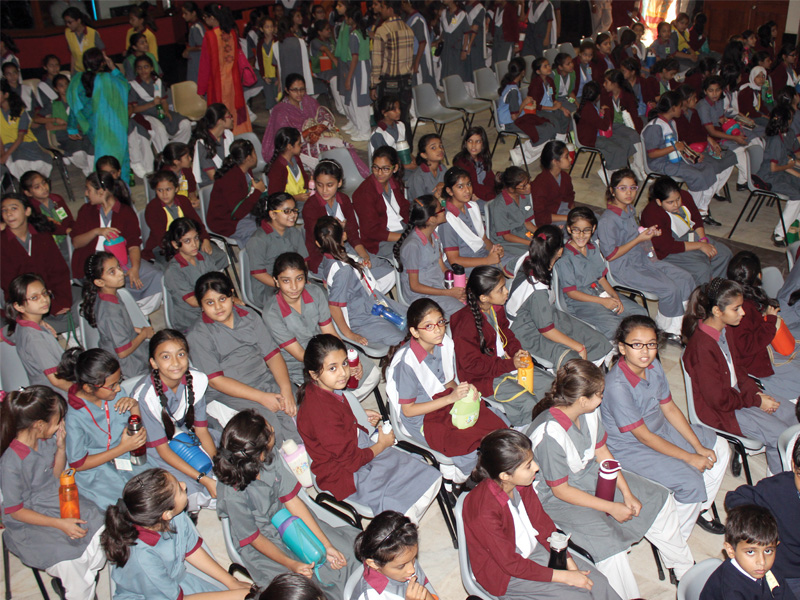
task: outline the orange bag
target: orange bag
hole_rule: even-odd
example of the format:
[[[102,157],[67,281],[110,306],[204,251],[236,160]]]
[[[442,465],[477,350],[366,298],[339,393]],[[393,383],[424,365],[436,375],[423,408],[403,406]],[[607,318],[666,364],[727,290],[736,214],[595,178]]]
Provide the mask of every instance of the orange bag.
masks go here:
[[[791,332],[788,327],[782,319],[778,316],[777,330],[775,336],[770,344],[776,352],[784,356],[789,356],[794,352],[796,342]]]

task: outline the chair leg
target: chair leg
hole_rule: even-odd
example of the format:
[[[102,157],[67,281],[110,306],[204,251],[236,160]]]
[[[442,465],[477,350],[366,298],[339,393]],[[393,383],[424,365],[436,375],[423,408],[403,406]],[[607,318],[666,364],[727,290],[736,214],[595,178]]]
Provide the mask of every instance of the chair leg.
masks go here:
[[[71,182],[70,177],[68,173],[67,167],[63,160],[63,157],[57,154],[56,153],[53,160],[60,173],[66,189],[69,200],[72,204],[75,201],[74,194],[71,187]]]
[[[5,600],[12,600],[10,578],[10,552],[3,541],[3,569],[5,585]]]
[[[752,486],[753,482],[746,450],[743,445],[740,444],[739,452],[747,484]]]
[[[636,207],[647,185],[651,178],[655,178],[657,176],[652,173],[649,173],[641,185],[638,192],[634,205]]]
[[[750,212],[746,218],[746,222],[752,222],[756,217],[766,199],[761,195],[757,194],[755,202],[753,207],[752,207]]]
[[[529,168],[525,154],[521,138],[517,134],[516,138],[515,147],[518,146],[520,149],[526,172],[530,178],[530,173]]]
[[[388,408],[382,397],[377,385],[373,391],[379,411],[384,421],[389,422],[390,418]]]
[[[455,524],[456,524],[455,517],[451,506],[446,496],[447,492],[442,486],[437,495],[437,500],[454,547],[457,551],[458,547],[458,543]]]
[[[782,226],[784,237],[783,239],[786,241],[787,231],[783,215],[783,212],[781,208],[781,199],[775,196],[775,202],[779,214],[780,220]]]
[[[569,174],[571,175],[574,168],[579,158],[581,153],[581,149],[577,148],[576,150],[575,157],[570,167]]]
[[[754,195],[754,192],[751,192],[746,201],[740,212],[734,225],[728,235],[727,240],[731,238],[740,221],[752,199]]]
[[[650,541],[650,545],[656,565],[658,574],[659,581],[665,581],[665,576],[663,568],[659,554],[657,549],[655,545],[654,546]]]
[[[498,134],[494,144],[490,153],[490,158],[493,158],[497,146],[503,135],[502,133],[498,131]]]
[[[32,569],[33,574],[36,582],[41,594],[42,594],[43,600],[49,600],[49,595],[47,591],[43,581],[41,577],[40,571],[37,569]]]

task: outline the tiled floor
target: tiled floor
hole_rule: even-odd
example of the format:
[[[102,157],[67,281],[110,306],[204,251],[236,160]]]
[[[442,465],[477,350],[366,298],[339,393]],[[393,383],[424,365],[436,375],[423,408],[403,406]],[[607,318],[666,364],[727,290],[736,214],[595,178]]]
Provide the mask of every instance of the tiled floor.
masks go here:
[[[457,553],[454,549],[438,507],[434,504],[421,521],[420,562],[442,600],[463,600],[466,594],[461,584]],[[753,223],[740,223],[731,246],[734,252],[746,248],[758,252],[764,266],[773,265],[786,272],[787,267],[784,252],[775,250],[770,241],[770,234],[777,221],[776,208],[764,207]],[[673,600],[677,592],[669,582],[658,581],[649,543],[643,542],[631,549],[630,561],[640,587],[641,597],[653,600]],[[669,379],[673,398],[685,412],[685,391],[679,363],[680,350],[672,344],[661,349],[660,357]],[[586,179],[577,179],[585,159],[581,158],[575,169],[574,187],[577,201],[600,209],[604,208],[604,188],[595,172]],[[709,233],[718,238],[727,234],[747,196],[744,192],[735,192],[735,180],[731,177],[733,204],[714,202],[711,213],[724,227],[710,229]],[[215,512],[201,511],[199,528],[219,562],[227,567],[229,562]],[[11,569],[14,598],[24,600],[40,598],[31,572],[12,557]],[[697,528],[688,542],[696,561],[721,554],[722,537],[709,534]],[[460,147],[461,139],[459,124],[451,124],[445,129],[444,140],[448,156],[453,157]],[[510,165],[509,143],[498,145],[493,168],[500,171]],[[744,483],[744,477],[734,478],[728,471],[717,503],[722,513],[723,494]],[[83,179],[78,171],[71,169],[74,190],[78,200],[72,208],[74,215],[83,199]],[[767,469],[764,454],[750,459],[754,479],[763,478]],[[98,589],[98,599],[110,598],[107,572],[104,568]],[[142,209],[145,203],[144,187],[139,180],[133,191],[137,208]],[[259,118],[255,125],[259,138],[267,118],[266,113],[256,108]],[[55,191],[63,194],[64,188],[57,173],[52,174]],[[476,117],[475,124],[486,126],[490,115],[486,112]],[[155,328],[163,327],[163,318],[159,310],[152,318]],[[366,160],[366,142],[354,144]],[[431,131],[433,126],[420,124],[418,136]],[[541,169],[535,164],[531,169],[533,176]],[[490,143],[494,143],[493,128],[489,133]],[[366,404],[375,403],[371,398]]]

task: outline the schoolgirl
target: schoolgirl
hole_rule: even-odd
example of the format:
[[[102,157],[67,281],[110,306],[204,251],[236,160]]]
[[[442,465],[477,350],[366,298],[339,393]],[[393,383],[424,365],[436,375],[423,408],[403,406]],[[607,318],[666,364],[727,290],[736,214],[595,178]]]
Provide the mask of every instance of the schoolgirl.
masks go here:
[[[278,192],[269,195],[263,194],[253,208],[252,213],[255,218],[258,228],[248,241],[246,248],[250,263],[250,275],[253,301],[258,306],[264,306],[271,288],[275,288],[276,284],[273,275],[273,268],[276,258],[286,252],[299,253],[304,258],[308,257],[303,230],[295,226],[298,218],[298,211],[295,201],[289,193]]]
[[[677,87],[677,83],[673,80],[679,69],[679,64],[676,58],[666,58],[656,62],[650,70],[650,76],[646,78],[642,81],[642,97],[648,108],[648,116],[655,107],[662,95]]]
[[[26,111],[28,111],[33,121],[31,126],[34,130],[35,134],[39,134],[43,131],[39,127],[39,122],[36,117],[39,108],[38,97],[33,88],[28,84],[21,82],[20,69],[14,62],[0,64],[0,71],[2,71],[2,76],[8,83],[12,91],[18,95],[23,101]]]
[[[484,589],[503,599],[551,598],[621,600],[606,578],[594,568],[568,554],[565,569],[553,569],[546,566],[550,556],[550,537],[556,530],[556,526],[544,510],[532,484],[539,468],[534,459],[530,439],[519,431],[508,429],[488,434],[481,443],[478,463],[471,478],[479,484],[464,499],[463,519],[467,545],[473,571],[478,582]]]
[[[15,346],[28,378],[30,385],[49,385],[65,392],[70,388],[70,382],[59,378],[56,373],[63,349],[57,340],[57,333],[44,319],[51,307],[51,295],[43,279],[37,274],[27,273],[15,277],[5,289],[6,293],[5,312],[10,321],[2,333],[3,341]]]
[[[769,115],[769,110],[762,98],[762,87],[767,80],[767,72],[765,68],[760,66],[755,66],[750,70],[747,83],[742,84],[739,88],[737,96],[737,103],[739,114],[743,115],[753,120],[759,125],[766,126]]]
[[[0,87],[0,156],[9,172],[18,179],[27,171],[33,170],[41,173],[45,176],[49,176],[52,170],[52,160],[39,145],[37,140],[31,129],[31,118],[25,107],[21,98],[11,88],[7,80],[1,79]]]
[[[311,338],[317,334],[324,333],[338,336],[332,322],[327,296],[320,286],[308,283],[308,269],[302,255],[292,252],[287,252],[278,256],[274,264],[276,293],[268,295],[265,302],[263,318],[275,342],[280,348],[293,383],[300,385],[303,381],[302,369],[305,350]],[[372,360],[368,360],[364,354],[358,351],[360,366],[355,368],[353,373],[359,384],[352,392],[359,400],[371,393],[379,381],[380,375]]]
[[[284,127],[279,129],[275,137],[275,149],[271,160],[266,169],[268,181],[268,186],[267,190],[270,195],[281,192],[287,193],[293,197],[300,210],[309,196],[309,183],[311,179],[300,159],[302,143],[300,131],[292,127]]]
[[[538,229],[529,246],[528,254],[519,270],[510,290],[506,311],[511,327],[524,349],[537,358],[541,357],[553,364],[555,370],[572,358],[583,358],[599,364],[610,354],[611,348],[607,338],[599,331],[553,306],[556,292],[552,285],[552,269],[563,254],[563,237],[560,229],[553,225],[544,225]]]
[[[364,575],[357,583],[350,597],[344,600],[388,600],[392,598],[412,598],[422,600],[434,600],[438,597],[417,559],[419,547],[418,528],[409,518],[395,511],[388,510],[377,515],[357,538],[355,544],[355,555],[364,566]]]
[[[204,116],[197,122],[189,145],[193,150],[193,158],[192,169],[194,177],[199,187],[204,187],[214,182],[216,170],[222,167],[224,158],[229,155],[230,147],[234,139],[232,131],[233,127],[233,117],[224,104],[215,103],[209,105]]]
[[[366,250],[380,257],[387,258],[392,257],[394,246],[399,239],[409,220],[409,201],[405,196],[403,182],[403,170],[396,149],[383,144],[372,153],[372,174],[362,182],[353,194],[353,206],[360,225],[361,240]],[[420,196],[412,196],[414,200]]]
[[[763,391],[747,373],[739,345],[729,341],[731,329],[739,325],[744,317],[744,291],[740,283],[716,277],[710,283],[697,287],[691,295],[683,321],[682,334],[687,346],[682,360],[684,367],[691,378],[696,412],[699,419],[708,426],[763,442],[766,447],[768,469],[770,473],[779,473],[782,469],[777,447],[778,436],[788,427],[797,423],[794,405],[789,400],[777,399]]]
[[[680,61],[683,67],[695,65],[699,57],[698,53],[694,51],[690,43],[690,33],[687,31],[690,24],[689,16],[685,13],[679,13],[671,25],[670,44],[670,54]]]
[[[415,56],[416,71],[412,76],[413,85],[419,85],[423,83],[429,83],[436,89],[436,82],[434,78],[433,55],[431,50],[434,37],[424,15],[418,10],[418,6],[412,2],[407,0],[400,3],[405,15],[405,21],[414,34],[416,51]],[[502,35],[493,37],[493,56],[504,42]],[[491,16],[484,13],[484,17]]]
[[[593,80],[593,66],[592,64],[594,56],[595,48],[594,42],[590,39],[585,39],[580,45],[578,51],[578,56],[573,59],[574,72],[576,73],[574,92],[576,98],[582,97],[585,84]]]
[[[405,305],[390,299],[378,288],[378,284],[370,268],[364,263],[359,264],[349,256],[343,243],[344,230],[340,222],[334,217],[325,216],[318,220],[314,229],[314,238],[323,258],[320,267],[320,272],[326,283],[329,295],[329,303],[331,314],[335,324],[344,337],[364,345],[378,342],[392,345],[398,343],[403,338],[402,325],[397,325],[378,314],[373,314],[374,307],[381,306],[394,312],[398,317],[403,317],[407,309]]]
[[[173,220],[163,238],[161,252],[167,263],[165,277],[169,284],[167,291],[172,300],[170,316],[171,326],[183,332],[187,331],[202,314],[194,294],[195,283],[199,277],[209,272],[221,270],[228,264],[224,254],[218,250],[216,257],[205,250],[205,243],[201,239],[202,226],[199,221],[185,217],[180,217]]]
[[[787,136],[792,118],[790,109],[785,106],[778,106],[772,112],[766,130],[764,153],[764,159],[757,173],[759,177],[770,185],[773,191],[787,196],[788,200],[784,208],[782,220],[779,220],[772,234],[772,241],[777,247],[787,246],[784,238],[785,226],[789,226],[800,214],[800,170],[797,166],[797,160],[791,151],[791,147],[796,141]]]
[[[116,257],[108,252],[96,252],[87,258],[84,266],[85,276],[81,309],[81,314],[92,327],[98,329],[100,340],[100,347],[115,354],[120,362],[124,375],[129,378],[140,375],[147,370],[147,351],[143,342],[153,336],[154,330],[149,326],[140,328],[134,327],[127,309],[118,298],[117,291],[125,286],[125,274]]]
[[[644,126],[638,114],[638,104],[632,89],[619,69],[612,69],[604,73],[602,85],[603,89],[601,104],[610,108],[612,116],[612,130],[615,138],[625,138],[638,150],[641,148],[639,134]]]
[[[253,52],[257,76],[261,78],[261,87],[266,103],[265,107],[268,111],[275,106],[280,89],[280,75],[275,57],[277,45],[276,36],[276,23],[274,19],[266,15],[262,15],[260,23],[258,38]]]
[[[173,172],[178,179],[177,194],[187,197],[191,201],[192,207],[196,209],[200,208],[200,201],[197,190],[197,182],[192,171],[192,155],[190,145],[178,142],[171,142],[164,147],[161,153],[156,156],[155,165],[155,172],[166,170]]]
[[[498,62],[503,61],[509,61],[514,55],[514,46],[518,43],[519,37],[519,19],[518,12],[519,8],[514,2],[506,0],[499,0],[494,6],[493,30],[492,67]]]
[[[158,43],[154,32],[158,31],[158,27],[154,19],[148,14],[149,4],[144,3],[130,7],[128,12],[130,28],[126,31],[126,46],[130,46],[134,35],[139,34],[144,35],[148,42],[150,49],[156,60],[158,60]]]
[[[83,57],[84,53],[90,48],[105,49],[105,45],[97,31],[89,25],[93,24],[87,16],[78,7],[70,6],[61,14],[65,27],[65,36],[71,54],[70,69],[71,73],[84,72]]]
[[[4,290],[8,290],[12,280],[21,275],[35,273],[42,277],[49,287],[51,295],[50,314],[46,319],[60,334],[68,330],[69,314],[73,301],[68,264],[57,250],[52,233],[55,225],[38,213],[34,213],[29,203],[21,195],[12,193],[2,197],[2,222],[6,227],[0,234],[0,249],[3,259],[0,269],[0,286]]]
[[[212,433],[208,427],[207,404],[208,377],[202,372],[189,366],[189,346],[183,334],[175,329],[162,329],[153,336],[149,344],[149,374],[138,381],[133,393],[138,402],[143,422],[147,432],[148,466],[165,469],[181,483],[188,497],[189,512],[195,512],[203,508],[214,508],[216,495],[216,481],[210,471],[206,473],[196,468],[198,463],[211,462],[217,451],[216,446],[219,436],[218,432]],[[193,445],[192,452],[187,453],[193,458],[186,459],[186,445]]]
[[[443,46],[440,57],[442,66],[441,77],[456,75],[460,76],[463,82],[468,85],[474,85],[472,73],[473,67],[470,54],[474,38],[471,34],[471,25],[468,14],[464,9],[464,3],[451,0],[445,0],[443,3],[445,7],[440,16],[440,36]]]
[[[64,353],[57,372],[59,378],[72,382],[67,399],[68,406],[65,418],[67,463],[76,471],[75,478],[82,498],[87,497],[103,509],[117,501],[126,483],[134,474],[148,468],[144,465],[136,466],[131,463],[129,452],[145,445],[148,433],[143,429],[130,436],[127,432],[129,416],[141,414],[136,400],[121,393],[120,384],[123,378],[119,363],[113,354],[98,348],[84,351],[80,348],[71,348]]]
[[[493,201],[488,204],[488,218],[490,225],[488,232],[489,239],[496,244],[501,244],[509,255],[520,256],[526,253],[529,241],[527,233],[534,233],[536,229],[530,178],[525,170],[516,166],[511,166],[499,175],[498,180],[500,192]]]
[[[138,220],[125,184],[108,173],[98,171],[87,177],[85,191],[88,202],[79,209],[74,228],[70,233],[75,250],[72,259],[72,276],[78,279],[85,278],[84,266],[89,256],[104,249],[106,243],[122,237],[127,247],[127,261],[122,267],[128,280],[127,287],[147,315],[161,304],[161,273],[147,261],[141,260],[141,232]]]
[[[453,166],[463,169],[468,173],[474,194],[480,206],[496,197],[496,183],[495,174],[492,168],[492,160],[489,149],[488,137],[483,127],[477,126],[468,129],[465,133],[459,153],[453,159]]]
[[[553,67],[554,93],[556,98],[567,111],[573,113],[577,110],[576,100],[577,96],[575,90],[577,89],[576,80],[575,65],[570,55],[562,52],[556,55],[553,61]]]
[[[415,199],[422,195],[431,193],[440,198],[445,169],[443,165],[445,154],[442,139],[438,134],[427,134],[418,139],[416,162],[418,167],[406,173],[405,179],[408,190],[407,197],[410,201]]]
[[[571,114],[556,97],[556,88],[552,77],[553,71],[552,66],[546,58],[540,57],[533,61],[531,69],[535,76],[531,77],[531,81],[527,93],[528,97],[532,98],[538,111],[542,111],[541,116],[550,122],[554,127],[557,134],[566,134],[571,128]]]
[[[606,279],[608,269],[605,259],[596,245],[591,240],[597,228],[598,222],[595,213],[588,207],[576,207],[569,212],[565,225],[565,230],[570,239],[565,243],[563,256],[555,263],[554,272],[558,278],[559,293],[563,294],[566,312],[594,326],[608,339],[612,339],[623,314],[627,316],[631,314],[647,314],[641,305],[625,297],[621,297]]]
[[[761,285],[761,264],[758,256],[749,251],[741,251],[731,260],[727,270],[727,277],[743,286],[743,304],[744,316],[738,326],[731,329],[729,335],[730,343],[736,350],[741,360],[742,366],[751,377],[756,377],[761,383],[765,392],[775,397],[790,399],[796,399],[800,389],[800,365],[791,358],[783,356],[768,347],[775,335],[780,308],[778,301],[767,296]]]
[[[776,50],[776,42],[778,35],[778,29],[776,23],[773,21],[768,21],[757,28],[757,40],[758,38],[756,49],[759,51],[765,51],[772,57],[774,57]]]
[[[333,53],[332,37],[333,33],[331,25],[327,20],[317,20],[312,22],[308,35],[307,42],[309,46],[309,54],[315,79],[329,82],[327,86],[316,81],[315,87],[325,90],[330,86],[332,96],[339,92],[334,91],[337,85],[336,79],[338,60]],[[323,66],[331,65],[323,70]]]
[[[674,499],[667,489],[633,473],[620,471],[616,478],[616,487],[613,500],[601,499],[595,495],[601,462],[615,460],[607,446],[607,434],[598,409],[603,400],[604,376],[600,368],[585,360],[573,360],[560,368],[551,389],[534,411],[533,422],[528,431],[533,447],[533,458],[540,468],[541,477],[545,484],[536,489],[544,510],[574,541],[592,555],[597,570],[605,576],[616,593],[623,598],[636,598],[640,596],[627,556],[629,547],[645,537],[656,546],[666,567],[674,570],[679,581],[694,564],[692,555],[681,533]]]
[[[625,80],[632,91],[637,103],[637,113],[640,118],[644,117],[650,107],[644,100],[642,90],[643,80],[641,76],[641,65],[637,59],[633,58],[627,58],[622,61],[620,65],[620,70]]]
[[[799,80],[795,67],[797,60],[797,48],[793,43],[789,42],[783,44],[776,57],[776,65],[770,74],[772,81],[774,91],[776,92],[787,86],[795,88]]]
[[[402,234],[394,245],[394,257],[397,268],[401,275],[400,283],[404,298],[409,302],[434,295],[448,317],[462,308],[465,297],[464,289],[457,287],[446,288],[444,277],[446,269],[441,242],[436,232],[437,227],[445,222],[445,209],[440,201],[431,195],[423,195],[412,202],[409,222]]]
[[[673,401],[664,369],[658,358],[658,329],[648,316],[629,316],[623,320],[616,334],[617,354],[614,364],[605,377],[605,392],[607,399],[600,406],[602,421],[608,435],[607,442],[608,448],[627,470],[661,484],[674,493],[681,534],[684,540],[688,540],[696,523],[705,530],[717,534],[723,533],[723,525],[708,513],[720,488],[728,464],[730,451],[726,440],[717,436],[708,428],[700,424],[690,425],[683,414]]]
[[[692,26],[689,31],[689,43],[690,47],[702,57],[712,56],[718,59],[720,54],[709,50],[707,31],[705,31],[708,22],[708,18],[703,12],[696,12],[692,19]]]
[[[520,56],[542,56],[546,47],[554,47],[557,43],[557,27],[555,9],[551,1],[545,0],[538,0],[531,3],[527,12],[527,27],[525,33],[525,41],[520,52]]]
[[[119,501],[107,509],[105,519],[105,530],[102,535],[102,545],[109,560],[115,567],[110,575],[116,585],[115,596],[137,600],[163,600],[182,597],[191,598],[201,596],[210,600],[242,600],[250,593],[251,585],[238,580],[226,572],[203,547],[203,541],[185,511],[188,503],[186,486],[165,469],[154,468],[137,475],[128,482]],[[204,577],[186,570],[186,562],[196,568]]]
[[[139,75],[136,63],[140,58],[148,58],[153,72],[159,77],[163,75],[160,65],[154,55],[150,52],[149,43],[146,37],[140,33],[134,33],[126,52],[126,57],[123,62],[123,72],[126,78],[129,82]]]
[[[718,62],[713,58],[708,57],[699,59],[696,65],[688,70],[685,75],[683,85],[689,86],[699,97],[703,88],[703,83],[707,77],[714,75],[718,69]]]
[[[531,193],[535,225],[539,227],[552,223],[562,224],[566,219],[566,215],[574,206],[575,194],[569,172],[571,162],[567,146],[564,142],[554,140],[546,143],[542,151],[541,160],[542,170],[531,183]]]
[[[657,258],[677,266],[690,273],[696,285],[706,283],[714,277],[724,276],[732,254],[726,245],[716,243],[706,236],[701,216],[688,192],[680,189],[677,183],[671,177],[658,177],[650,188],[650,201],[641,214],[640,224],[646,228],[657,227],[662,234],[651,239]]]
[[[351,550],[357,533],[349,527],[336,527],[317,521],[298,494],[301,488],[296,478],[274,449],[275,438],[269,424],[253,410],[246,410],[234,416],[223,431],[218,452],[214,459],[214,469],[219,479],[217,512],[220,517],[228,519],[231,535],[251,577],[259,586],[265,586],[277,575],[287,572],[301,573],[310,579],[317,578],[325,588],[331,600],[341,599],[345,584],[357,565]],[[279,511],[284,509],[303,522],[326,549],[326,561],[318,567],[298,561],[283,541],[281,534],[271,520]]]
[[[67,130],[71,108],[67,99],[67,93],[70,81],[66,75],[58,73],[52,78],[52,88],[41,82],[39,87],[41,102],[45,107],[40,109],[37,121],[45,121],[45,127],[48,131],[52,131],[58,146],[73,165],[78,168],[86,175],[90,174],[94,169],[93,163],[95,151],[93,143],[88,136],[82,136],[78,139],[70,138]],[[47,93],[53,93],[53,99],[48,98]]]
[[[369,156],[373,157],[377,149],[383,146],[388,146],[396,150],[399,142],[408,143],[404,122],[400,121],[401,111],[399,98],[391,94],[386,94],[379,99],[377,106],[378,113],[381,117],[371,135],[368,148]],[[405,169],[414,169],[418,165],[413,160],[403,165]]]
[[[606,193],[608,208],[599,219],[597,233],[600,251],[608,262],[614,278],[622,284],[651,292],[659,297],[656,323],[670,335],[677,336],[684,311],[685,304],[694,285],[694,280],[691,274],[677,266],[658,260],[651,239],[663,233],[658,227],[651,227],[640,232],[635,212],[632,205],[638,188],[636,178],[629,169],[621,169],[612,175],[609,189]]]
[[[340,58],[340,70],[337,79],[339,92],[344,102],[344,113],[347,118],[352,141],[363,141],[369,138],[370,117],[369,72],[371,68],[370,37],[368,33],[368,23],[358,6],[353,4],[347,4],[344,13],[344,24],[339,32],[339,39],[337,43],[337,54]]]
[[[20,51],[14,40],[4,31],[0,36],[0,64],[8,62],[11,62],[19,66],[19,61],[16,55]]]
[[[638,38],[636,33],[631,29],[621,30],[618,36],[618,42],[614,47],[611,53],[612,62],[619,68],[623,60],[630,58],[638,60],[636,53],[639,49],[637,45]]]
[[[404,514],[415,522],[419,521],[440,488],[441,476],[437,470],[423,462],[411,459],[393,447],[395,436],[391,431],[386,434],[379,425],[377,432],[377,441],[373,441],[364,427],[358,423],[347,399],[341,395],[350,376],[345,347],[340,338],[327,334],[320,334],[311,339],[304,355],[304,383],[298,392],[299,408],[297,418],[297,426],[312,462],[311,469],[316,478],[316,486],[334,495],[337,499],[366,505],[376,514],[386,510],[395,510]],[[377,425],[381,417],[374,411],[366,410],[370,425]]]
[[[598,34],[595,43],[595,50],[593,60],[593,67],[592,72],[593,80],[601,84],[603,76],[606,71],[617,68],[612,55],[612,48],[614,41],[609,31]]]
[[[276,576],[266,588],[258,596],[252,596],[258,600],[326,600],[327,598],[319,585],[313,580],[301,574],[292,572],[287,572]]]
[[[105,565],[105,557],[100,544],[100,531],[102,527],[102,514],[91,500],[82,497],[80,505],[80,518],[60,518],[59,495],[59,478],[66,465],[64,415],[67,409],[62,397],[45,385],[32,385],[21,390],[10,392],[0,404],[0,486],[3,490],[4,526],[3,542],[28,567],[44,570],[59,581],[58,589],[69,600],[94,598],[97,572]]]
[[[197,82],[198,78],[201,52],[203,39],[205,34],[205,28],[200,18],[200,9],[196,2],[189,0],[181,5],[181,15],[188,25],[187,44],[182,56],[188,60],[187,73],[187,80]]]
[[[20,187],[23,193],[30,203],[32,208],[54,226],[52,236],[67,263],[69,260],[67,237],[74,226],[75,221],[71,211],[61,195],[51,193],[50,180],[37,171],[26,171],[20,179]]]
[[[215,180],[206,217],[209,228],[215,233],[234,239],[240,247],[244,247],[257,228],[254,217],[250,213],[258,199],[266,190],[266,186],[262,179],[253,177],[251,170],[257,165],[258,159],[254,145],[247,139],[238,139],[231,144],[229,153],[214,174]]]
[[[277,36],[278,44],[275,56],[277,62],[280,80],[285,84],[287,77],[294,74],[299,75],[301,79],[296,79],[292,82],[302,80],[305,84],[309,92],[313,93],[314,87],[307,45],[304,39],[303,22],[303,14],[299,9],[295,9],[286,18],[278,19],[277,30]],[[283,85],[284,91],[292,86]]]
[[[630,158],[635,152],[634,142],[630,136],[616,136],[610,135],[613,131],[613,123],[616,113],[607,105],[601,105],[602,101],[600,85],[593,81],[587,83],[583,88],[583,92],[579,106],[574,116],[576,124],[578,139],[582,145],[598,148],[601,152],[607,170],[614,170],[626,167]],[[606,184],[606,173],[601,165],[597,173],[601,181]]]
[[[648,49],[648,54],[655,55],[656,61],[668,59],[675,52],[671,43],[672,31],[671,25],[667,21],[663,21],[657,24],[657,37]]]
[[[518,383],[515,371],[523,367],[524,357],[529,356],[511,329],[504,308],[508,294],[503,273],[499,268],[491,266],[481,266],[475,268],[470,275],[467,284],[467,306],[454,314],[451,320],[451,328],[456,349],[456,364],[458,380],[473,384],[484,398],[500,403],[511,425],[517,427],[529,424],[532,409],[552,381],[551,377],[543,371],[535,369],[533,392]]]
[[[135,58],[134,65],[136,77],[129,80],[129,88],[128,103],[132,110],[131,118],[140,130],[140,135],[142,128],[151,139],[157,152],[161,152],[168,143],[172,142],[189,143],[192,133],[191,122],[185,117],[169,109],[169,91],[160,77],[154,76],[152,61],[148,56]]]

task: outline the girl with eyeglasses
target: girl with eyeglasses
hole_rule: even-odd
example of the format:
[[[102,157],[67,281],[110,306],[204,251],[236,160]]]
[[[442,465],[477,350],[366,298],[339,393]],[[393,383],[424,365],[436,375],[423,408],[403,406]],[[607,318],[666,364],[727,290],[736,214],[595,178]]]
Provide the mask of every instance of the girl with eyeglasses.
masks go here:
[[[498,182],[501,189],[496,198],[488,204],[488,215],[487,219],[490,225],[487,232],[490,240],[495,244],[501,244],[506,254],[513,255],[518,257],[526,254],[529,243],[529,234],[533,234],[536,230],[531,183],[530,177],[524,169],[512,165],[499,175]]]
[[[431,299],[423,298],[413,302],[408,311],[408,331],[402,342],[392,347],[382,362],[391,409],[396,414],[405,434],[453,459],[455,471],[447,475],[456,485],[466,481],[477,463],[477,449],[483,437],[494,430],[508,428],[507,424],[479,400],[479,411],[473,424],[465,429],[455,427],[450,412],[456,402],[470,398],[477,399],[479,391],[467,381],[460,382],[456,376],[455,349],[453,340],[446,332],[447,322],[441,306]]]
[[[75,479],[82,497],[87,497],[103,510],[117,501],[128,479],[153,465],[132,465],[129,452],[141,447],[147,442],[147,433],[144,427],[134,435],[127,435],[128,420],[131,415],[140,415],[138,402],[133,398],[122,394],[120,384],[123,380],[120,364],[113,354],[105,350],[95,348],[84,351],[80,348],[71,348],[65,352],[58,367],[57,376],[72,383],[67,396],[67,412],[65,417],[66,439],[66,457],[68,466],[76,470]]]
[[[800,79],[796,71],[797,57],[797,49],[794,43],[788,42],[783,44],[776,57],[776,66],[770,75],[775,93],[787,86],[795,88]]]
[[[663,234],[658,226],[640,227],[633,204],[638,188],[636,177],[630,169],[622,169],[612,174],[609,188],[606,193],[608,206],[598,222],[597,235],[600,250],[608,264],[606,268],[610,269],[615,280],[621,284],[653,294],[658,297],[658,313],[655,320],[657,325],[675,340],[680,333],[681,321],[687,301],[695,284],[692,275],[684,269],[657,258],[652,239]]]
[[[690,425],[684,415],[673,401],[665,371],[658,358],[659,332],[654,322],[647,316],[629,316],[622,321],[615,336],[618,351],[612,367],[605,377],[605,392],[610,400],[601,404],[600,411],[608,436],[607,447],[626,469],[663,485],[674,493],[682,537],[687,541],[696,523],[709,533],[723,534],[723,525],[707,511],[713,503],[722,483],[730,453],[727,441],[715,435],[713,431],[701,424]]]

